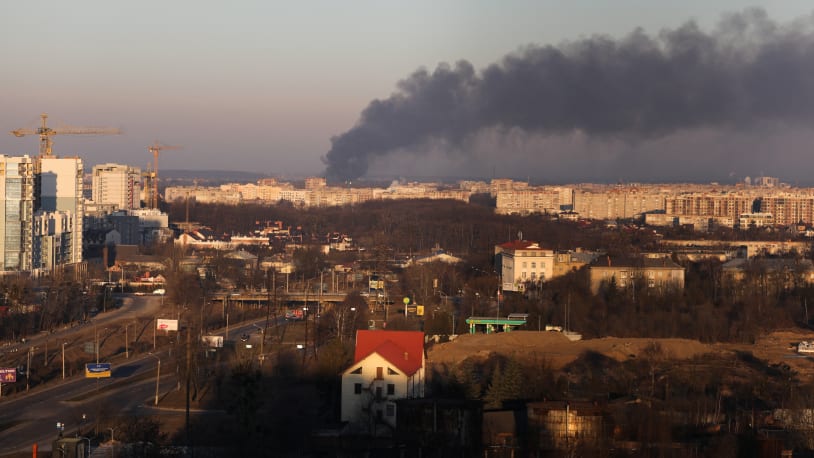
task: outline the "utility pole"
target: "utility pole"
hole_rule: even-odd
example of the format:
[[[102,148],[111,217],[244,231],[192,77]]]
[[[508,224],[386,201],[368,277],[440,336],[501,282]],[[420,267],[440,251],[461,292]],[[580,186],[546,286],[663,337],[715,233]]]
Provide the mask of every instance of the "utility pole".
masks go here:
[[[29,390],[30,370],[31,359],[31,355],[33,350],[33,347],[29,347],[29,350],[27,355],[26,376],[26,392],[30,391]]]
[[[191,447],[191,443],[190,439],[191,435],[190,428],[190,398],[191,368],[191,346],[190,339],[191,333],[189,328],[187,328],[186,333],[186,406],[186,415],[185,420],[186,426],[186,442],[188,447]]]
[[[62,378],[64,381],[65,377],[65,346],[66,342],[63,342],[62,345]]]

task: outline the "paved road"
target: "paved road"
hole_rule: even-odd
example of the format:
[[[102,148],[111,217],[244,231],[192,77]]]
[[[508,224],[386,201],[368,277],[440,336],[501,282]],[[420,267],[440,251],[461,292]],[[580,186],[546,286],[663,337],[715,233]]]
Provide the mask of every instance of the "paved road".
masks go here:
[[[155,379],[146,375],[155,373],[156,359],[143,354],[140,358],[132,358],[114,368],[113,377],[109,379],[86,379],[81,375],[51,382],[33,389],[28,394],[22,393],[0,398],[0,454],[29,450],[32,443],[38,443],[41,450],[49,450],[57,433],[56,422],[64,422],[67,426],[65,432],[74,435],[81,426],[91,427],[103,415],[131,412],[135,409],[143,409],[142,404],[150,400],[155,391]],[[124,295],[122,307],[97,316],[92,322],[98,327],[141,317],[151,317],[159,313],[162,302],[160,296],[134,296]],[[3,362],[19,361],[30,348],[43,348],[46,342],[74,340],[79,334],[88,332],[89,325],[60,329],[53,333],[42,333],[32,336],[23,343],[2,347]],[[175,382],[169,377],[162,377],[161,389],[169,389]],[[115,412],[108,412],[115,406]],[[128,380],[138,380],[129,384]]]
[[[174,411],[163,411],[154,407],[157,358],[146,354],[141,354],[114,365],[112,377],[107,379],[89,379],[79,376],[51,382],[28,392],[0,398],[0,456],[30,450],[33,443],[37,443],[39,450],[46,451],[51,449],[51,443],[57,436],[56,422],[65,423],[65,436],[73,436],[79,433],[89,434],[97,423],[104,426],[106,417],[125,415],[145,415],[159,412],[168,415],[179,415]],[[144,316],[154,317],[159,311],[161,303],[159,298],[147,296],[132,296],[124,299],[124,306],[119,310],[99,316],[96,325],[100,326]],[[241,336],[248,336],[246,343],[258,345],[266,319],[255,319],[231,325],[229,331],[230,340],[241,342]],[[157,355],[163,361],[159,393],[165,393],[176,388],[177,379],[169,364],[170,359],[166,351],[158,350]],[[27,342],[20,351],[24,353],[28,347],[40,345],[47,339],[70,339],[74,333],[87,332],[87,328],[79,329],[59,330],[56,334],[38,336]],[[225,329],[209,331],[210,335],[225,335]],[[283,318],[274,318],[277,324],[284,322]]]

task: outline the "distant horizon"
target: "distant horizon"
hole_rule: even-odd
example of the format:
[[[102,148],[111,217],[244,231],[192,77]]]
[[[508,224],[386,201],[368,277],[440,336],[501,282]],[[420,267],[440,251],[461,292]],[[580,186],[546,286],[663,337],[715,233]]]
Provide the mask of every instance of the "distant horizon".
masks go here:
[[[655,180],[630,180],[600,181],[580,180],[556,182],[542,181],[533,177],[515,177],[507,176],[485,177],[424,176],[413,176],[381,175],[379,176],[366,176],[353,181],[359,183],[377,183],[398,181],[455,183],[461,181],[479,181],[488,183],[493,179],[509,179],[519,182],[527,182],[533,185],[546,185],[557,186],[581,184],[615,185],[634,184],[657,185],[661,184],[672,185],[688,184],[695,185],[721,185],[732,186],[744,183],[745,177],[727,177],[727,180],[706,180],[702,181],[688,180],[673,181]],[[217,174],[227,177],[231,174],[248,176],[244,179],[254,179],[271,178],[284,180],[297,181],[312,177],[319,177],[324,178],[324,174],[303,175],[285,174],[266,174],[252,171],[234,170],[182,169],[170,169],[163,172],[159,178],[172,180],[181,179],[190,180],[201,177],[194,174]],[[764,174],[760,175],[748,176],[752,179],[763,177],[777,178],[783,184],[793,187],[814,187],[814,179],[807,185],[801,185],[787,182],[783,178]],[[341,186],[341,184],[328,182],[329,186]],[[188,178],[177,174],[190,175]],[[218,178],[223,180],[229,178]],[[89,169],[86,173],[90,173]]]

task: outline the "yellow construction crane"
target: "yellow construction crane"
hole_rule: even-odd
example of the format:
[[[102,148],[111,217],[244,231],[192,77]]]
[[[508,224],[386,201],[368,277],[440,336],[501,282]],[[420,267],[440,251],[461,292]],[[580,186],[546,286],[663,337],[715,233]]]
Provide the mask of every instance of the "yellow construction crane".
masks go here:
[[[148,151],[152,153],[154,158],[152,183],[151,208],[158,208],[158,161],[161,150],[179,150],[183,148],[182,146],[163,145],[157,141],[152,145],[148,146]]]
[[[44,113],[41,116],[41,126],[35,129],[29,128],[21,128],[9,132],[16,137],[22,137],[28,135],[40,135],[39,157],[52,157],[52,147],[53,141],[51,137],[55,135],[63,135],[68,134],[73,135],[77,134],[84,135],[114,135],[121,134],[121,130],[114,128],[80,127],[67,127],[51,128],[47,126],[47,121],[48,115]]]

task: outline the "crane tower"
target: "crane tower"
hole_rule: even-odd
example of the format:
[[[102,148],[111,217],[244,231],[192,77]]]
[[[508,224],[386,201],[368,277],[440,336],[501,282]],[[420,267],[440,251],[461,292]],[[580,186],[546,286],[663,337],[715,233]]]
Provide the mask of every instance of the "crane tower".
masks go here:
[[[181,146],[163,145],[157,141],[152,145],[148,146],[148,151],[152,153],[154,158],[153,171],[151,178],[152,182],[152,190],[150,200],[150,208],[158,208],[158,161],[161,150],[178,150],[183,148]]]
[[[41,126],[35,129],[29,128],[22,128],[13,130],[9,133],[17,137],[23,137],[29,135],[39,135],[40,139],[39,154],[39,158],[52,156],[52,148],[53,142],[52,137],[55,135],[114,135],[121,134],[121,130],[114,128],[90,127],[65,127],[51,128],[47,126],[47,121],[48,115],[44,113],[40,115],[41,119]]]

